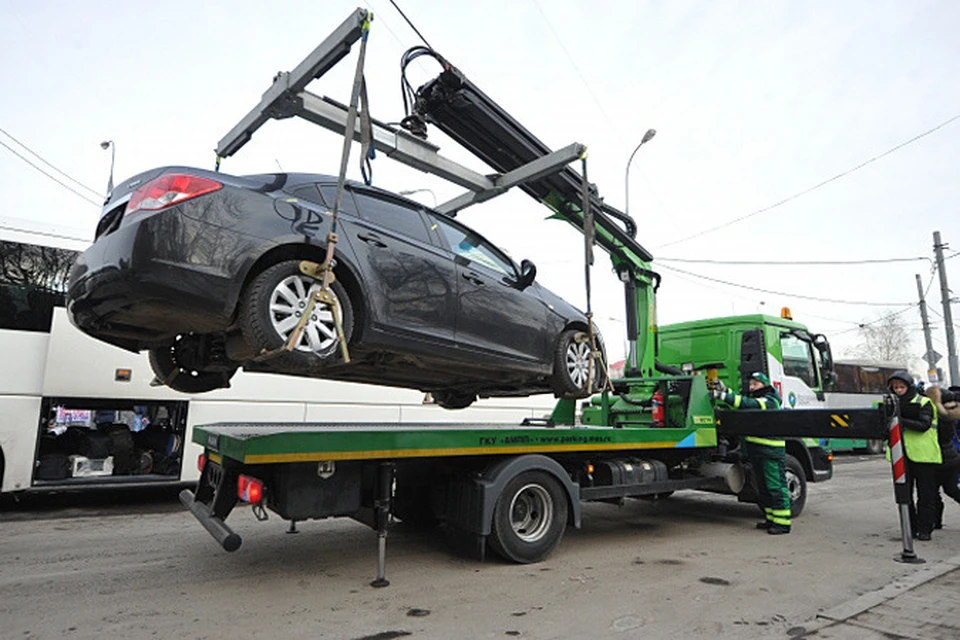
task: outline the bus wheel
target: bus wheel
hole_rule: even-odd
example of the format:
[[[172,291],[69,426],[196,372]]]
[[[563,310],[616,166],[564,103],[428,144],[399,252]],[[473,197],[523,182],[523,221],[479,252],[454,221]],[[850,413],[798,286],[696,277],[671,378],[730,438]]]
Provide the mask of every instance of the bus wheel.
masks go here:
[[[219,370],[206,370],[196,367],[193,345],[201,337],[189,334],[178,336],[170,345],[149,350],[149,362],[158,382],[176,391],[187,393],[204,393],[215,389],[230,387],[229,381],[237,367],[224,367]]]
[[[885,446],[885,441],[878,439],[871,439],[867,441],[866,451],[870,454],[880,454],[884,452]]]
[[[494,511],[490,541],[492,549],[506,559],[519,563],[533,563],[541,561],[551,553],[560,542],[566,526],[568,507],[564,490],[554,477],[545,472],[533,470],[520,473],[508,482],[499,496]]]

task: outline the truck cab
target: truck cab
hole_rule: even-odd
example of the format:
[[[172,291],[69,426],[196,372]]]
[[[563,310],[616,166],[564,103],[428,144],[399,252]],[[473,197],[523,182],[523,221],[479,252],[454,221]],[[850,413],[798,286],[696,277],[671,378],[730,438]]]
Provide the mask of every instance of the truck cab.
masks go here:
[[[787,308],[778,317],[760,314],[705,319],[662,326],[658,328],[657,363],[690,372],[716,368],[718,377],[729,388],[745,393],[750,375],[758,371],[766,373],[783,400],[783,409],[824,409],[824,389],[833,379],[831,350],[826,337],[821,334],[813,334],[802,324],[793,320]],[[786,452],[800,463],[809,482],[826,481],[832,477],[832,457],[817,438],[787,438]]]

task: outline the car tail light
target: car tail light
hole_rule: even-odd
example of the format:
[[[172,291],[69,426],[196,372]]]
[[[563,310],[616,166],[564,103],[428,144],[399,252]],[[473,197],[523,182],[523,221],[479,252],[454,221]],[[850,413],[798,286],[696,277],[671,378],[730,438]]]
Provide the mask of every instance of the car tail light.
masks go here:
[[[242,500],[251,504],[257,504],[262,500],[263,494],[263,487],[262,482],[258,479],[241,474],[238,479],[238,497]]]
[[[202,473],[204,469],[206,461],[206,455],[201,453],[198,457],[197,462],[198,472]]]
[[[161,176],[141,186],[134,191],[124,213],[126,215],[145,210],[150,211],[159,210],[205,194],[213,192],[222,188],[222,183],[207,178],[185,174],[172,173]]]

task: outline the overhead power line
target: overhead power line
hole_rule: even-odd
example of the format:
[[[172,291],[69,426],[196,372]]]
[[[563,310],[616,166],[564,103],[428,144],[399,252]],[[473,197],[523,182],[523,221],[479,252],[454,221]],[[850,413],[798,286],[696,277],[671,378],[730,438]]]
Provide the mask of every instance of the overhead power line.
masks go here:
[[[890,307],[911,306],[915,303],[895,302],[874,302],[831,299],[759,288],[727,281],[691,272],[666,265],[661,265],[662,268],[706,280],[734,287],[770,294],[801,299],[838,304],[843,304],[859,306],[877,306]]]
[[[0,127],[0,132],[12,140],[21,147],[27,151],[46,165],[75,184],[85,189],[98,197],[102,196],[102,193],[89,187],[58,168],[49,162],[25,144]]]
[[[707,234],[740,222],[778,207],[809,193],[850,174],[931,134],[959,119],[959,113],[934,127],[914,137],[891,148],[886,151],[836,175],[773,204],[721,224],[708,228],[686,237],[661,245],[663,247],[672,246]]]
[[[2,141],[0,141],[0,146],[4,147],[19,158],[52,180],[86,201],[99,207],[102,206],[101,203],[92,200],[83,194],[69,186],[33,163],[8,145]]]

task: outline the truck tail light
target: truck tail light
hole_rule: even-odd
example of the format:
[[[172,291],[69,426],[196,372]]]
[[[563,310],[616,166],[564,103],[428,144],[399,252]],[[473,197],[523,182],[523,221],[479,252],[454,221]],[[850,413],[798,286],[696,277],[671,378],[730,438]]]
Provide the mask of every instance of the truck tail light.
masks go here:
[[[125,210],[124,215],[128,215],[140,211],[151,211],[160,210],[199,196],[216,191],[223,187],[222,183],[206,178],[187,174],[171,173],[159,177],[146,183],[135,190]]]
[[[245,502],[252,504],[257,504],[263,499],[263,487],[262,483],[259,479],[241,474],[238,479],[238,497]]]
[[[202,453],[198,457],[197,461],[197,465],[198,471],[202,474],[205,466],[206,460],[206,455]]]

